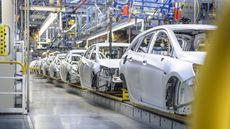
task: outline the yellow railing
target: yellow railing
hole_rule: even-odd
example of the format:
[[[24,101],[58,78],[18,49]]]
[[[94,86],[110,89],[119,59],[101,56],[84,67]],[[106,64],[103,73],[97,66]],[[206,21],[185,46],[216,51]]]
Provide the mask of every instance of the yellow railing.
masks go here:
[[[21,63],[17,61],[4,60],[0,60],[0,64],[17,64],[21,66],[21,70],[23,75],[25,75],[27,70],[27,69],[26,65],[24,65]]]

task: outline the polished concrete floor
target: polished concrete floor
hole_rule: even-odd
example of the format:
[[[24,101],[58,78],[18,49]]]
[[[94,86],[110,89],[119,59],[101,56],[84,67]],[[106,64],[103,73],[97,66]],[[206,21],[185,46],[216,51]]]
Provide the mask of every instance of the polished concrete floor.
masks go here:
[[[28,118],[27,116],[19,115],[0,115],[0,129],[30,129]]]
[[[53,84],[47,82],[47,80],[34,77],[32,77],[30,82],[31,86],[30,91],[30,116],[34,129],[149,129],[150,127],[138,122],[131,119],[125,116],[111,110],[104,108],[92,103],[81,97],[77,95],[69,93],[63,88],[58,87]]]

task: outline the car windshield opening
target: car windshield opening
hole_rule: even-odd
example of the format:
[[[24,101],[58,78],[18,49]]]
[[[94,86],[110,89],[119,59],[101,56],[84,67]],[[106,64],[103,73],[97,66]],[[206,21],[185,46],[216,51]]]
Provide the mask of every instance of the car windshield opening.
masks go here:
[[[111,57],[110,55],[109,46],[105,46],[107,47],[100,47],[99,50],[99,54],[100,52],[99,57],[101,59],[107,59],[105,58],[114,59],[120,59],[125,52],[127,48],[126,46],[112,46],[112,48]]]
[[[71,54],[77,54],[83,56],[84,55],[83,51],[82,53],[76,53],[78,52],[74,53]]]
[[[81,57],[79,56],[72,56],[72,61],[79,61]]]
[[[183,51],[206,51],[207,46],[209,45],[207,41],[207,38],[210,32],[211,31],[205,30],[175,30],[174,32],[178,41],[179,44]]]

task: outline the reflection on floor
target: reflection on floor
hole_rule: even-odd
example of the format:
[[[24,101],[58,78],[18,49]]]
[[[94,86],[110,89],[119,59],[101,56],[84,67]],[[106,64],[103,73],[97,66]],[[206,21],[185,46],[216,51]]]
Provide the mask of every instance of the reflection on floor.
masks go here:
[[[30,129],[29,126],[29,124],[26,116],[20,115],[1,115],[0,118],[0,129]]]
[[[31,103],[30,108],[31,110],[30,115],[33,125],[35,129],[147,129],[151,128],[143,124],[135,121],[125,116],[115,112],[108,109],[103,108],[97,105],[93,104],[89,102],[85,99],[81,97],[67,92],[65,89],[57,87],[50,83],[47,83],[47,80],[34,77],[31,78],[30,85],[30,95]]]

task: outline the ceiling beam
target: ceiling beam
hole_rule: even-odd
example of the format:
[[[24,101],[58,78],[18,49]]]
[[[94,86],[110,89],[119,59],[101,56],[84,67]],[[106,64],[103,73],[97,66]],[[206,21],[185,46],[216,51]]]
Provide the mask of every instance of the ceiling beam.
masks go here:
[[[61,11],[61,7],[55,6],[41,6],[31,5],[30,8],[31,11],[40,11],[53,12],[57,12]],[[22,6],[19,8],[22,10],[26,9]]]
[[[46,19],[41,27],[39,32],[39,36],[41,36],[48,28],[53,22],[57,19],[58,15],[57,13],[50,13],[48,17]]]

